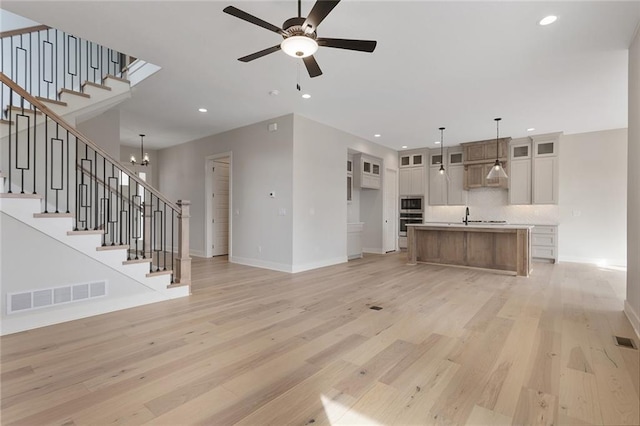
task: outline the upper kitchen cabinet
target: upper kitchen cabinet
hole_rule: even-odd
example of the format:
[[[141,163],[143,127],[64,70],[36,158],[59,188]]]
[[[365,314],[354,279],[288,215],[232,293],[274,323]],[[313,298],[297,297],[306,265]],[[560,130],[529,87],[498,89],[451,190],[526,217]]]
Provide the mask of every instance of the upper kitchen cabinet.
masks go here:
[[[400,168],[412,167],[417,166],[424,166],[425,152],[413,153],[408,153],[404,152],[399,155],[399,160]]]
[[[354,155],[353,170],[354,168],[354,185],[363,189],[380,189],[381,185],[381,170],[382,160],[365,154]]]
[[[467,190],[471,189],[484,187],[507,188],[509,183],[508,179],[485,179],[495,161],[497,152],[497,156],[508,175],[508,156],[509,142],[511,138],[500,138],[496,146],[496,140],[490,140],[466,143],[461,144],[463,149],[464,166],[463,179],[463,189]]]
[[[510,145],[509,164],[510,168],[509,175],[509,203],[514,205],[541,204],[558,204],[559,180],[559,140],[561,133],[554,133],[517,139],[512,141]]]
[[[425,171],[424,167],[412,167],[410,168],[401,168],[399,171],[399,192],[401,196],[410,195],[416,195],[423,196],[425,191]]]
[[[532,172],[532,204],[558,204],[559,182],[559,140],[561,133],[548,134],[535,136],[532,137],[533,145]]]
[[[441,149],[431,149],[429,156],[429,205],[447,205],[448,191],[448,183],[445,175],[440,174],[439,171],[441,165],[446,158],[447,152],[446,148],[441,154]]]
[[[423,150],[405,151],[399,154],[399,162],[400,166],[399,173],[399,196],[424,196],[426,183],[426,164],[427,152],[424,148]]]
[[[511,141],[510,148],[509,201],[513,205],[527,205],[532,203],[532,142],[530,138],[526,138],[516,139]]]
[[[467,205],[467,192],[464,188],[464,176],[463,153],[462,149],[458,147],[454,148],[448,148],[447,157],[448,162],[446,170],[449,178],[447,184],[447,205]]]

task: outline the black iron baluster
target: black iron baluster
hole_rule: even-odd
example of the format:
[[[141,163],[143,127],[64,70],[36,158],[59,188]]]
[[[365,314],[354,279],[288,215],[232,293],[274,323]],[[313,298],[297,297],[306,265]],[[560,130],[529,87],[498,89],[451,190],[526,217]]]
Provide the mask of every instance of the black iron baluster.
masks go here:
[[[104,200],[107,200],[107,196],[106,191],[108,190],[107,186],[106,175],[106,160],[103,156],[103,185],[104,185],[103,189],[103,193],[101,206],[103,206],[102,224],[103,232],[103,246],[107,245],[106,244],[106,240],[109,229],[108,228],[110,215],[107,214],[111,212],[104,209]],[[98,181],[97,172],[95,178],[97,183]],[[111,235],[108,236],[112,239]],[[96,187],[98,190],[99,186]],[[110,197],[110,190],[109,195]]]
[[[67,181],[66,192],[66,213],[70,213],[70,193],[71,186],[70,177],[70,159],[69,154],[70,150],[69,145],[69,132],[67,129],[66,148],[66,166],[67,170],[66,177]],[[64,188],[64,181],[63,186]]]
[[[8,149],[9,156],[8,179],[8,193],[12,193],[12,170],[11,161],[12,155],[11,144],[12,126],[13,120],[12,120],[10,104],[8,109],[9,115],[9,139],[8,137],[9,145],[9,151]],[[10,88],[9,95],[9,101],[11,102],[13,98],[13,90],[14,89]],[[17,134],[16,137],[17,139]]]
[[[142,258],[146,260],[146,253],[145,246],[148,242],[147,240],[148,236],[146,234],[146,229],[147,224],[146,211],[147,198],[145,197],[146,189],[142,186],[142,192],[143,196],[141,199],[141,209],[142,223],[141,234],[143,238],[142,253]]]
[[[167,266],[166,257],[167,252],[166,241],[166,209],[167,205],[163,201],[163,207],[164,211],[163,218],[163,227],[162,238],[162,242],[161,246],[163,250],[163,264],[164,268],[163,270],[167,271],[166,264]]]
[[[78,223],[80,219],[80,203],[82,187],[80,183],[82,177],[79,178],[78,173],[81,173],[79,166],[82,167],[81,160],[79,163],[78,150],[78,139],[76,136],[75,141],[75,161],[74,159],[75,167],[75,187],[76,191],[75,210],[75,216],[74,223],[75,221],[75,226],[74,230],[79,230]]]
[[[98,168],[97,159],[97,153],[94,149],[94,171],[92,176],[94,184],[95,195],[94,202],[95,200],[94,209],[95,213],[94,218],[95,218],[94,229],[97,230],[99,229],[98,221],[99,217],[99,198],[98,177],[98,173],[97,166]]]
[[[174,238],[175,236],[174,232],[175,212],[175,208],[174,210],[172,206],[171,209],[171,247],[172,251],[171,256],[171,284],[175,283],[174,282],[174,275],[175,271],[174,264],[175,253],[174,252],[175,242]]]
[[[34,118],[33,141],[33,162],[34,166],[33,171],[33,194],[36,194],[36,178],[37,170],[36,155],[37,147],[36,143],[37,139],[37,109],[33,105],[34,113]],[[46,115],[44,115],[46,122]]]
[[[45,174],[44,197],[44,208],[45,208],[44,212],[48,214],[48,161],[49,163],[48,155],[48,140],[49,142],[48,133],[48,118],[50,117],[45,117],[45,124],[44,128],[45,132],[45,143],[44,141],[45,149]]]
[[[37,35],[38,53],[38,60],[42,62],[43,66],[44,65],[44,61],[41,57],[41,51],[40,47],[41,37],[40,38],[41,33],[39,30]],[[41,96],[41,75],[40,70],[41,72],[40,66],[38,66],[38,85],[37,83],[38,89],[38,96]]]

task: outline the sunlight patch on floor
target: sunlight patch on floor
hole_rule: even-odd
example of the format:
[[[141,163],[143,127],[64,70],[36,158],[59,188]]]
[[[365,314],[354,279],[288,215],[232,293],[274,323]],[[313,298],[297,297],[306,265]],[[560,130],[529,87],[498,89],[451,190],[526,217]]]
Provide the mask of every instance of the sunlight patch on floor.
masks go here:
[[[323,395],[320,395],[321,399],[327,418],[332,426],[352,425],[365,426],[382,426],[381,424],[372,420],[367,417],[352,410],[350,408],[330,399]]]

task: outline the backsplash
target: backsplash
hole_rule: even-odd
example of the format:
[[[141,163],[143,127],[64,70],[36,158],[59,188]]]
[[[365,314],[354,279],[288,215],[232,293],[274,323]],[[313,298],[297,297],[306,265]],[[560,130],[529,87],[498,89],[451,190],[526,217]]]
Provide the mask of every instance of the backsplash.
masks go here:
[[[469,220],[489,220],[506,221],[512,224],[550,224],[554,225],[559,223],[559,209],[557,205],[508,205],[508,191],[494,188],[480,188],[468,191],[467,205],[470,211]],[[425,221],[442,222],[461,222],[465,214],[465,206],[427,206],[425,210]]]

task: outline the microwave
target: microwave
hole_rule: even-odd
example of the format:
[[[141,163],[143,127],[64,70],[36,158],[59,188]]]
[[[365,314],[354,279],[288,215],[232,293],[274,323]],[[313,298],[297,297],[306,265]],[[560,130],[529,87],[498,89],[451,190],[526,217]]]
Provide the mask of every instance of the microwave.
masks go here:
[[[400,200],[400,211],[416,211],[423,212],[423,197],[402,197]]]

